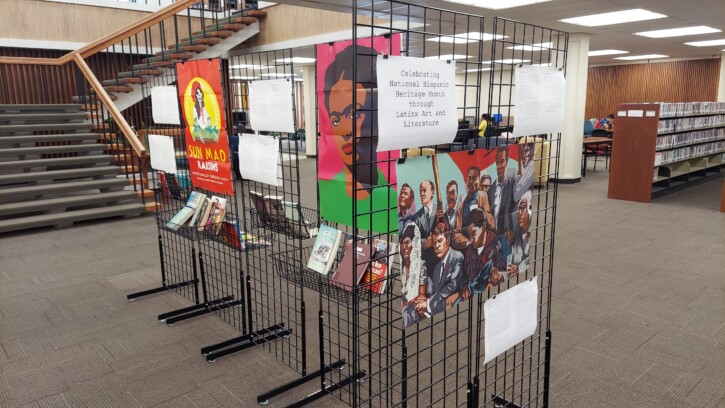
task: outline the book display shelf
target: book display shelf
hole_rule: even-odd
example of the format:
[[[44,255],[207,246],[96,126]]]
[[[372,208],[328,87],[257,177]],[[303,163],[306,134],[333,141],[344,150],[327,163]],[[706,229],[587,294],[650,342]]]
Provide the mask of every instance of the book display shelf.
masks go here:
[[[511,61],[524,60],[542,73],[561,76],[566,69],[568,33],[498,17],[493,20],[493,41],[484,41],[484,17],[398,1],[352,1],[352,39],[317,45],[315,96],[318,126],[314,178],[303,189],[300,153],[303,143],[289,128],[298,126],[296,112],[272,108],[296,99],[294,55],[289,49],[235,55],[221,61],[221,116],[243,111],[257,135],[238,134],[239,141],[265,158],[253,169],[240,159],[240,179],[223,195],[190,182],[198,159],[187,155],[197,141],[184,136],[188,128],[156,125],[148,106],[149,135],[159,134],[173,137],[177,172],[153,171],[163,287],[129,295],[130,299],[174,289],[195,304],[159,315],[167,325],[213,312],[241,335],[199,349],[207,362],[258,346],[300,375],[292,381],[275,385],[255,398],[262,405],[284,394],[292,407],[301,407],[328,396],[350,407],[411,407],[548,406],[552,335],[550,319],[556,210],[558,184],[542,182],[558,175],[559,150],[541,146],[559,146],[560,132],[512,146],[475,146],[468,152],[449,153],[447,144],[416,147],[432,155],[418,158],[401,156],[399,150],[378,151],[378,62],[382,60],[405,64],[415,78],[405,86],[423,89],[414,95],[453,102],[455,93],[464,95],[463,100],[435,112],[440,116],[479,117],[483,111],[512,114],[511,91],[515,84]],[[529,331],[497,352],[489,352],[487,340],[501,333],[486,333],[487,319],[518,315],[518,305],[487,315],[488,301],[514,296],[526,286]],[[153,86],[184,83],[185,68],[166,69],[143,86],[146,96]],[[194,118],[194,131],[205,118],[201,96],[194,89],[195,104],[179,110]],[[467,55],[466,59],[454,63],[466,73],[463,81],[427,81],[427,75],[454,78],[451,55]],[[491,212],[485,179],[509,192],[498,197],[495,220]],[[425,184],[437,189],[437,211],[423,213]],[[460,210],[460,224],[444,218],[442,196],[455,214]],[[403,183],[419,198],[405,206]],[[440,59],[421,72],[415,70],[423,59]],[[249,108],[258,96],[267,116]],[[482,88],[488,86],[488,107],[480,106]],[[294,116],[293,125],[278,126],[276,113],[281,123]],[[488,85],[482,81],[483,70],[491,72]],[[442,163],[446,178],[440,180],[438,163]],[[204,148],[213,143],[201,132]],[[410,184],[400,181],[404,172]]]
[[[690,102],[682,103],[618,104],[617,129],[612,151],[608,196],[610,198],[644,202],[711,180],[721,177],[721,170],[725,164],[725,103],[711,102]]]

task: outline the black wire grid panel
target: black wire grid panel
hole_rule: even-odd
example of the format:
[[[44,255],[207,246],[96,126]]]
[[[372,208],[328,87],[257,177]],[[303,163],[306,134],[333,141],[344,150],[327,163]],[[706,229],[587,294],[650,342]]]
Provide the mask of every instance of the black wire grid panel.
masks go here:
[[[170,220],[185,206],[189,195],[192,191],[203,193],[210,198],[213,194],[227,199],[224,221],[230,224],[239,223],[236,195],[227,196],[193,186],[190,178],[184,129],[183,125],[156,124],[153,120],[150,92],[152,87],[177,83],[177,73],[175,68],[162,69],[160,75],[151,76],[143,87],[145,117],[148,128],[141,130],[146,138],[154,134],[172,136],[176,154],[177,174],[170,174],[150,169],[152,186],[155,192],[156,211],[155,215],[158,228],[162,270],[171,284],[192,280],[193,284],[176,290],[199,306],[162,314],[158,317],[169,324],[196,316],[212,312],[244,334],[247,334],[246,310],[243,273],[243,252],[228,239],[224,231],[217,234],[204,229],[169,224]],[[222,83],[223,100],[226,100],[227,87]],[[227,77],[222,63],[221,76],[223,83]]]
[[[229,59],[231,90],[231,104],[238,135],[255,131],[277,139],[280,153],[279,163],[280,187],[252,180],[242,180],[239,199],[242,204],[244,230],[256,236],[273,236],[268,245],[246,253],[247,278],[246,287],[249,304],[248,315],[250,330],[254,332],[275,329],[285,331],[285,338],[265,343],[264,347],[273,355],[303,376],[307,369],[307,355],[304,287],[298,282],[285,279],[279,274],[275,274],[273,255],[284,253],[301,253],[303,240],[308,239],[319,224],[318,213],[303,202],[300,186],[299,155],[303,141],[298,139],[295,133],[272,133],[259,129],[253,129],[254,123],[249,121],[249,81],[284,79],[292,82],[291,101],[295,100],[295,73],[292,50],[281,50],[233,56]],[[302,218],[294,220],[279,218],[260,213],[250,197],[251,191],[265,197],[273,197],[302,206]],[[296,116],[294,111],[288,114]],[[243,159],[244,152],[239,152]]]
[[[388,277],[388,289],[381,295],[372,295],[363,287],[356,287],[345,296],[337,296],[337,291],[321,290],[321,325],[323,336],[321,367],[343,359],[346,363],[343,369],[327,371],[321,382],[330,392],[349,406],[425,406],[448,407],[471,406],[543,407],[548,405],[551,282],[557,185],[544,182],[550,177],[555,178],[558,171],[558,134],[535,139],[537,173],[534,180],[542,188],[533,192],[530,265],[526,273],[457,305],[446,312],[436,315],[404,330],[401,313],[399,273],[394,270]],[[552,65],[564,69],[566,62],[567,33],[501,19],[494,20],[492,41],[477,33],[485,33],[483,17],[392,1],[382,2],[353,2],[353,42],[360,38],[402,33],[402,55],[425,58],[455,59],[458,70],[459,116],[479,118],[483,112],[512,114],[511,94],[514,83],[513,69],[517,63]],[[536,334],[487,364],[483,364],[484,326],[483,304],[487,299],[535,275],[540,277],[539,325]],[[359,221],[369,225],[373,213],[361,211],[353,204],[353,227],[348,229],[359,240],[370,242],[376,238],[397,242],[395,234],[374,233],[357,228]],[[358,79],[373,77],[360,70],[372,70],[371,55],[355,50],[353,90],[360,86],[371,91],[377,84]],[[393,169],[396,160],[359,162],[354,158],[352,181],[356,186],[362,168],[369,172],[373,163]],[[462,142],[468,148],[493,148],[510,141],[496,135],[473,143]],[[353,138],[358,141],[376,137],[372,133],[362,134],[353,126]],[[488,97],[480,91],[486,89],[483,77],[486,68],[490,68]],[[445,152],[454,146],[429,146],[437,152]],[[373,115],[377,108],[374,101],[367,114]],[[481,100],[489,102],[486,110],[481,110]],[[398,257],[396,253],[391,255],[390,263]],[[353,106],[357,106],[353,92]],[[387,188],[392,185],[372,187]],[[376,157],[371,150],[369,157]]]

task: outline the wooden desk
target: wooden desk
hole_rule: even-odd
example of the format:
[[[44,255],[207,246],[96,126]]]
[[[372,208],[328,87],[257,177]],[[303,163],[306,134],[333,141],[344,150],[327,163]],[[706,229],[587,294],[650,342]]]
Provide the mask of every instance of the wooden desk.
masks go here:
[[[583,139],[583,162],[582,177],[586,177],[587,159],[590,156],[594,156],[594,157],[603,155],[608,157],[611,150],[612,143],[612,139],[608,137],[591,137]],[[603,145],[605,148],[605,153],[601,153],[599,150]]]

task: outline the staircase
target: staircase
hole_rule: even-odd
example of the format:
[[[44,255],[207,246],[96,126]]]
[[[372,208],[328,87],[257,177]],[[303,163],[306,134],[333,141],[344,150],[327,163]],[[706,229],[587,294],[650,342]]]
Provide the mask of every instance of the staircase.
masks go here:
[[[0,233],[46,226],[66,227],[80,221],[119,216],[131,216],[143,214],[146,210],[140,199],[140,194],[129,189],[129,180],[122,175],[123,169],[114,164],[114,157],[104,153],[108,147],[94,131],[94,125],[89,122],[89,114],[82,111],[80,104],[63,105],[0,105]]]
[[[263,10],[244,10],[234,13],[228,17],[218,19],[215,24],[206,25],[203,30],[193,32],[190,37],[181,38],[179,42],[168,46],[166,50],[158,52],[154,55],[143,59],[140,64],[130,66],[127,71],[117,73],[114,78],[100,82],[118,109],[122,111],[132,105],[141,101],[143,94],[140,88],[150,81],[150,77],[162,77],[170,81],[175,81],[175,75],[169,75],[172,71],[175,63],[189,60],[219,57],[241,43],[259,32],[258,19],[267,15]],[[126,173],[136,172],[135,180],[148,180],[147,168],[138,169],[125,159],[131,156],[122,151],[107,151],[117,159],[114,163],[120,165]],[[102,108],[94,93],[88,97],[74,96],[71,100],[75,103],[83,103],[82,110],[89,112],[99,112],[97,108]],[[152,201],[151,194],[147,196],[146,207],[148,211],[154,212],[160,204]],[[103,127],[92,130],[99,133],[108,132]],[[100,112],[100,117],[107,116]],[[165,134],[157,132],[150,132],[156,134]],[[111,150],[115,146],[108,145]]]

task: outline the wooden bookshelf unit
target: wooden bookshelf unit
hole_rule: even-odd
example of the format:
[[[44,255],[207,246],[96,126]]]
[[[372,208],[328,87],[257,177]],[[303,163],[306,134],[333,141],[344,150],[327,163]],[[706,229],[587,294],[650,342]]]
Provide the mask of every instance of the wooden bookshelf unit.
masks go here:
[[[725,103],[709,102],[693,102],[689,103],[653,103],[621,104],[617,105],[616,129],[611,158],[608,198],[649,203],[653,199],[707,181],[721,177],[721,170],[725,165]]]

